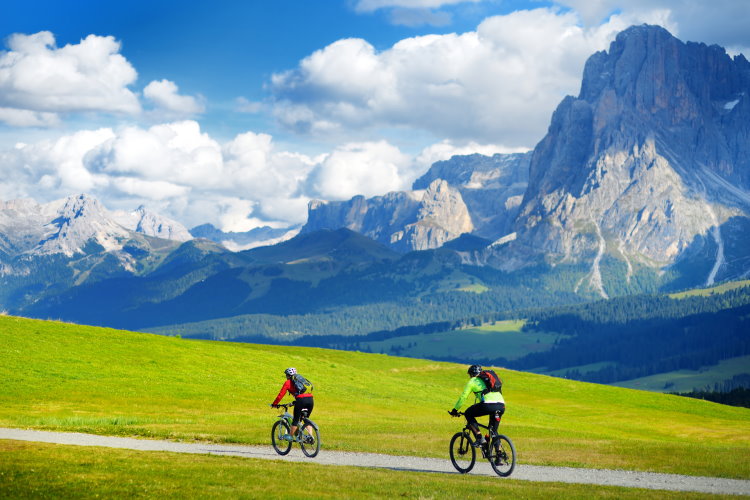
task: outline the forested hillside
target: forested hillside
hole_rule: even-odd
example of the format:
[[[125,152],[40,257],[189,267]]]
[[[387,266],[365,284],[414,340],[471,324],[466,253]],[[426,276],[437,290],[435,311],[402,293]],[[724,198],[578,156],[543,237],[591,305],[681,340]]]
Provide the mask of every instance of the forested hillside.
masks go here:
[[[667,296],[643,296],[623,297],[580,306],[549,309],[530,315],[525,328],[534,331],[553,331],[565,335],[552,350],[528,355],[508,364],[518,369],[551,371],[568,368],[565,377],[601,383],[612,383],[680,369],[694,369],[715,364],[722,360],[750,354],[750,285],[718,294],[704,296],[696,295],[683,298],[671,298]],[[586,370],[576,367],[608,362],[603,366]]]

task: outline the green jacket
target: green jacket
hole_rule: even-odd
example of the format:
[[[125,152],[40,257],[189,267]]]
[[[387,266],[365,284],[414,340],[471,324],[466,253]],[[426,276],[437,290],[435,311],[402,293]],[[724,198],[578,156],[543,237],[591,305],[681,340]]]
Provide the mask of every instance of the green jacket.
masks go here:
[[[500,392],[489,392],[482,397],[482,393],[486,388],[485,384],[479,377],[472,377],[467,383],[462,393],[454,406],[455,410],[460,410],[464,404],[469,395],[473,392],[475,396],[475,403],[482,402],[492,403],[495,402],[505,403],[503,396]]]

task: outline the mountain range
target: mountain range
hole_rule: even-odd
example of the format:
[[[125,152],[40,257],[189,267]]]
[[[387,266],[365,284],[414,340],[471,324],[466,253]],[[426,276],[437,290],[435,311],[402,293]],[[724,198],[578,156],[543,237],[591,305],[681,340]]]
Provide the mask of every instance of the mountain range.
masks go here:
[[[680,41],[661,27],[635,25],[619,34],[608,50],[596,53],[586,62],[579,96],[564,98],[553,115],[546,136],[529,153],[458,156],[436,163],[406,191],[342,201],[312,200],[309,205],[307,222],[302,228],[260,228],[247,233],[224,233],[208,224],[189,230],[142,207],[130,213],[108,211],[96,200],[83,194],[46,204],[21,199],[0,204],[0,307],[13,313],[133,328],[206,320],[248,314],[321,314],[342,308],[387,302],[425,312],[425,322],[493,311],[713,283],[750,275],[750,93],[750,64],[741,54],[731,58],[722,47]]]

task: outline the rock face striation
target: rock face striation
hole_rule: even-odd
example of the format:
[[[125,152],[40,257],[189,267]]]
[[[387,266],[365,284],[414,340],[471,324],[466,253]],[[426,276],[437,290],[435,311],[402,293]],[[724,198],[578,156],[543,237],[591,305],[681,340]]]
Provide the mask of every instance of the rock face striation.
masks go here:
[[[62,254],[68,257],[78,254],[82,255],[91,251],[90,245],[95,245],[105,251],[121,250],[126,243],[141,235],[182,242],[193,238],[186,228],[179,223],[149,211],[142,207],[133,212],[109,212],[96,198],[81,194],[44,204],[40,204],[28,199],[0,202],[0,248],[7,256],[30,255],[47,255]]]
[[[566,97],[554,112],[548,132],[533,152],[527,187],[507,245],[497,245],[487,263],[499,268],[516,269],[543,259],[554,264],[562,262],[589,262],[592,268],[586,283],[606,297],[599,266],[605,255],[625,263],[629,276],[635,263],[655,268],[671,267],[688,258],[701,258],[704,283],[745,275],[750,267],[750,247],[741,235],[750,224],[750,63],[741,55],[731,58],[721,47],[682,42],[660,27],[643,25],[630,28],[620,33],[607,52],[596,53],[587,60],[579,97]]]
[[[159,259],[159,254],[171,250],[191,236],[182,225],[141,208],[131,213],[109,211],[95,198],[82,194],[40,205],[29,199],[0,202],[0,293],[0,300],[10,304],[39,296],[48,289],[65,287],[108,276],[133,274],[147,267]],[[13,289],[26,291],[16,293]]]
[[[523,195],[527,187],[531,152],[508,154],[496,154],[490,157],[479,154],[452,157],[450,160],[435,162],[425,174],[414,182],[413,189],[422,189],[435,179],[443,179],[458,189],[470,214],[474,227],[472,234],[492,241],[507,234],[518,212]]]
[[[130,212],[118,211],[112,212],[113,219],[124,227],[138,233],[159,238],[178,241],[187,241],[193,238],[190,232],[180,223],[140,206],[134,211]]]
[[[451,187],[445,180],[436,179],[424,190],[405,192],[394,192],[368,199],[363,196],[356,196],[350,200],[341,202],[311,201],[308,208],[308,221],[300,233],[305,233],[325,229],[337,229],[343,227],[361,233],[398,251],[422,250],[439,247],[446,242],[473,230],[471,218],[459,191]]]
[[[302,228],[302,233],[323,229],[335,229],[343,227],[356,231],[402,252],[437,248],[465,233],[471,233],[491,240],[506,233],[518,210],[527,182],[530,153],[513,154],[497,154],[491,157],[478,154],[453,157],[449,160],[436,162],[425,174],[414,182],[412,191],[391,193],[371,198],[359,196],[343,202],[312,201],[309,205],[307,224]]]

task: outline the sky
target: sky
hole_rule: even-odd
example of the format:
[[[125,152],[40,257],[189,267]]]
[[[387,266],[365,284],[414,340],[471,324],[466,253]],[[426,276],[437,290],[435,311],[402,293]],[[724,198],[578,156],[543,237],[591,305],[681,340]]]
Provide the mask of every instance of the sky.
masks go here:
[[[545,135],[553,111],[565,95],[578,95],[584,62],[595,51],[607,50],[617,33],[634,24],[660,24],[681,40],[721,45],[731,55],[750,55],[750,0],[247,0],[203,2],[184,0],[131,0],[124,2],[37,0],[4,0],[0,26],[0,201],[28,198],[44,203],[82,193],[97,197],[108,209],[133,210],[142,205],[190,227],[209,222],[225,231],[246,231],[259,226],[286,227],[305,222],[310,199],[346,200],[358,194],[373,196],[406,189],[434,163],[457,154],[518,152],[532,149]]]

